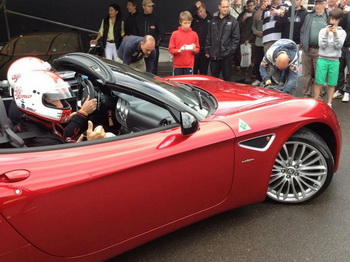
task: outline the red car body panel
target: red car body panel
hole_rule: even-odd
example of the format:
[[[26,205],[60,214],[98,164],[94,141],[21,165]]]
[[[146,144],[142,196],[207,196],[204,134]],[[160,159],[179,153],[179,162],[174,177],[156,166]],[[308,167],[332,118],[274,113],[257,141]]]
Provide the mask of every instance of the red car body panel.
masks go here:
[[[106,259],[184,226],[226,210],[265,200],[272,167],[276,157],[283,144],[291,135],[304,126],[312,127],[316,124],[321,127],[328,128],[333,132],[335,144],[333,151],[336,171],[338,165],[341,141],[340,127],[334,112],[323,103],[312,99],[294,98],[283,93],[210,79],[194,80],[190,77],[176,80],[198,86],[215,96],[218,102],[218,108],[214,114],[200,122],[200,129],[189,136],[182,136],[180,127],[121,140],[110,140],[104,143],[54,150],[8,154],[0,158],[0,234],[7,242],[0,247],[0,260],[17,261],[32,257],[37,261],[60,261],[69,258],[78,261],[93,261]],[[242,147],[239,143],[248,139],[271,134],[275,138],[268,151],[252,150]]]
[[[31,174],[28,179],[7,185],[2,183],[0,197],[2,214],[15,229],[34,246],[53,256],[68,257],[82,256],[121,243],[152,230],[215,206],[224,201],[229,195],[233,177],[233,145],[234,135],[227,125],[219,122],[201,124],[201,131],[189,137],[178,135],[178,127],[165,132],[93,146],[51,151],[28,153],[25,158],[15,154],[8,158],[0,158],[1,174],[17,170],[26,170]],[[211,162],[210,167],[191,164]],[[174,209],[175,204],[181,208]],[[142,217],[142,223],[138,220]]]

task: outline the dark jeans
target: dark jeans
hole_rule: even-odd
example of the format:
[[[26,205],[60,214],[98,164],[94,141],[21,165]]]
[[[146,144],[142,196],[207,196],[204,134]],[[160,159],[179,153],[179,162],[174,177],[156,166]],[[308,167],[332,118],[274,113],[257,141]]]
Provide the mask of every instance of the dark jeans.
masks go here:
[[[210,59],[206,57],[204,52],[200,52],[199,54],[195,55],[194,69],[193,73],[196,74],[207,75],[208,73],[208,71]]]
[[[173,76],[182,75],[186,75],[193,74],[193,69],[191,68],[173,68]]]
[[[262,60],[264,56],[264,47],[262,46],[255,46],[255,50],[254,65],[252,73],[254,75],[256,75],[256,79],[260,81],[262,81],[259,68]]]
[[[158,46],[155,48],[156,52],[156,57],[153,64],[153,68],[152,73],[156,75],[157,75],[158,68],[159,54],[159,46]]]
[[[221,72],[225,81],[229,81],[231,80],[232,72],[232,57],[233,56],[229,55],[228,56],[222,59],[218,60],[211,60],[210,63],[210,68],[212,76],[219,78]]]
[[[235,66],[240,66],[241,60],[241,58],[240,45],[239,45],[235,53],[233,54],[232,59],[232,64]]]
[[[347,83],[345,83],[346,78],[345,71],[344,73],[346,66],[350,71],[350,52],[349,47],[343,47],[342,49],[341,56],[339,59],[340,63],[339,68],[338,82],[337,83],[336,90],[338,90],[343,93],[344,91],[348,93],[350,93],[350,78],[349,78]]]

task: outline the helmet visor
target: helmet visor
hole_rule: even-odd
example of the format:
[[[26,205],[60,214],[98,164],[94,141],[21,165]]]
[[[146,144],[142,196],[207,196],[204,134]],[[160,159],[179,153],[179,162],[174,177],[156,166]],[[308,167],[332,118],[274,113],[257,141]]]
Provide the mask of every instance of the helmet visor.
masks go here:
[[[59,81],[54,88],[44,93],[43,96],[44,98],[52,100],[61,100],[70,98],[74,97],[74,94],[68,83],[63,81]]]

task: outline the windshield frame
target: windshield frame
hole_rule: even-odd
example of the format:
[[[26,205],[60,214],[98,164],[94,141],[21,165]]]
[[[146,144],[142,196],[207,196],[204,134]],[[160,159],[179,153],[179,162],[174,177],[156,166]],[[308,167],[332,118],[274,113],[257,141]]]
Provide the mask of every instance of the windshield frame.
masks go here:
[[[206,97],[211,97],[211,101],[216,100],[211,94],[204,90],[197,87],[191,85],[178,82],[168,79],[164,79],[160,77],[146,72],[142,72],[125,65],[112,61],[107,61],[114,74],[116,83],[125,87],[138,85],[141,84],[143,88],[147,88],[151,92],[155,92],[162,96],[162,98],[169,98],[182,104],[188,108],[193,110],[200,115],[200,119],[203,119],[207,117],[212,114],[215,105],[208,110],[203,109],[201,106],[201,102],[196,93],[197,92],[203,93]]]

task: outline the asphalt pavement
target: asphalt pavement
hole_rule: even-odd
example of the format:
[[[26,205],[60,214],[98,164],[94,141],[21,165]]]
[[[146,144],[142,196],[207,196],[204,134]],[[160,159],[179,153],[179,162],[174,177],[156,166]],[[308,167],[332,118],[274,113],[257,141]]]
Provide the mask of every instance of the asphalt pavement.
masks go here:
[[[328,189],[319,197],[308,203],[300,205],[286,205],[264,202],[235,209],[199,222],[146,244],[112,259],[108,262],[115,261],[132,262],[141,261],[145,262],[164,261],[202,261],[265,262],[279,262],[283,261],[300,262],[350,262],[350,173],[350,103],[343,103],[340,98],[333,101],[333,108],[337,115],[342,126],[343,142],[339,169],[335,175]]]

